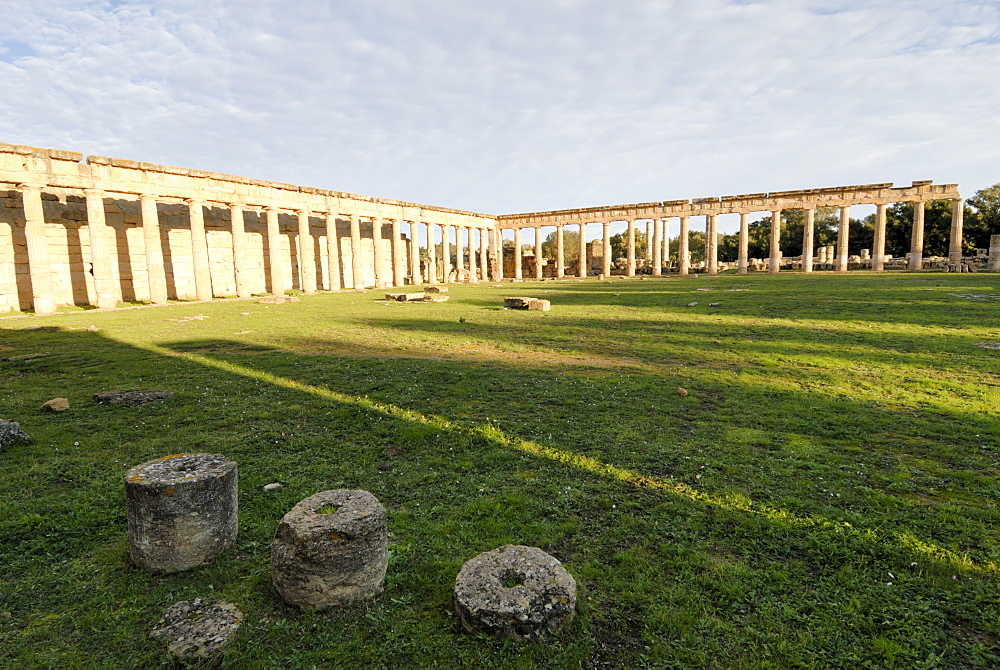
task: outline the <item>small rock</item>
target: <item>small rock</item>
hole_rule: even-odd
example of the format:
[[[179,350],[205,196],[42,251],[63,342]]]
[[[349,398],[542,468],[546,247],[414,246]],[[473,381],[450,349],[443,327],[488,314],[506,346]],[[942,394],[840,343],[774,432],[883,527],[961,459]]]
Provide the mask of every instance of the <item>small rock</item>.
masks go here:
[[[383,463],[378,465],[378,470],[383,472],[391,470],[392,468],[391,464],[387,463]]]
[[[213,656],[221,652],[231,638],[237,631],[243,618],[242,612],[234,605],[226,602],[205,600],[198,598],[193,601],[182,601],[168,608],[150,634],[152,638],[166,642],[168,651],[184,662]]]
[[[65,398],[54,398],[47,401],[40,406],[40,409],[55,412],[61,412],[69,409],[69,401]]]
[[[695,302],[688,303],[689,308],[690,307],[693,307],[698,305],[698,302],[695,301]]]
[[[711,291],[713,289],[707,288],[697,288],[696,291],[700,291],[707,292]]]
[[[86,330],[89,332],[97,332],[100,330],[94,325],[90,325]]]
[[[721,303],[717,302],[711,302],[713,303],[709,303],[709,307],[715,307],[720,306]]]
[[[29,443],[31,440],[30,436],[21,429],[18,422],[5,420],[0,420],[0,447]]]
[[[438,294],[443,293],[447,293],[449,289],[445,286],[440,286],[434,285],[432,286],[428,286],[424,289],[426,293],[436,293]]]
[[[241,312],[240,315],[245,316],[247,316],[251,314],[247,312],[246,312]]]
[[[97,393],[93,397],[94,401],[100,404],[119,405],[131,407],[140,405],[155,401],[165,400],[173,396],[175,392],[157,389],[151,389],[147,390],[137,390]]]
[[[271,483],[264,486],[263,490],[267,492],[274,491],[278,491],[283,489],[283,484],[276,482],[275,483]]]
[[[678,395],[682,397],[687,397],[689,394],[687,390],[682,387],[677,387],[676,391],[677,395]]]

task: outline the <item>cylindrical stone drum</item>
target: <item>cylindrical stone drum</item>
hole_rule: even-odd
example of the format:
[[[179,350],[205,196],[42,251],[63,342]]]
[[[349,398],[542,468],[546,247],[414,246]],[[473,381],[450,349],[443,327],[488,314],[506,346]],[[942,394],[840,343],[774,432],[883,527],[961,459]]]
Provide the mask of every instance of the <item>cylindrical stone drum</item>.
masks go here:
[[[237,464],[220,454],[175,454],[152,460],[132,468],[125,474],[125,485],[130,554],[135,565],[156,573],[173,573],[208,563],[234,543],[238,529]]]
[[[286,603],[306,609],[315,609],[336,606],[373,596],[382,591],[388,560],[387,518],[385,510],[377,498],[367,491],[339,489],[318,493],[301,501],[283,517],[276,531],[271,550],[271,569],[274,586]]]

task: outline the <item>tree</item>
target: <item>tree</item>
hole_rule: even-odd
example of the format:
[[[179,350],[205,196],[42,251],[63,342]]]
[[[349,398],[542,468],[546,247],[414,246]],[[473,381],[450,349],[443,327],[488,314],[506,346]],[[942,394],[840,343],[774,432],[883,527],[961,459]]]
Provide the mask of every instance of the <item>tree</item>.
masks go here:
[[[978,191],[966,201],[963,237],[969,250],[977,248],[989,248],[989,239],[991,235],[1000,234],[1000,182],[990,187]]]
[[[577,262],[579,254],[579,232],[564,229],[563,233],[564,245],[564,263],[568,264]],[[557,255],[557,231],[553,231],[544,239],[542,245],[543,255],[549,259],[556,259]]]
[[[610,238],[612,254],[612,259],[627,258],[628,233],[626,231],[614,235]],[[645,233],[637,229],[635,231],[635,258],[640,259],[645,257],[647,243]]]

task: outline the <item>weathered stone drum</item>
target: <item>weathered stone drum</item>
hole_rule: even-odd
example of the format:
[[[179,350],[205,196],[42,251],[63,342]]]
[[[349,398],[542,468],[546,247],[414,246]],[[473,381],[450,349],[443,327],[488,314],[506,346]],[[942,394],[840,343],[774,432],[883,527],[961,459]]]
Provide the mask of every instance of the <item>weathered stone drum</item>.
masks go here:
[[[321,492],[302,500],[282,518],[274,537],[271,552],[272,580],[277,591],[287,603],[306,609],[331,607],[374,596],[382,590],[388,560],[387,513],[377,498],[367,491],[341,489]]]
[[[182,571],[208,563],[234,543],[238,529],[237,464],[220,454],[176,454],[152,460],[132,468],[125,474],[125,485],[130,554],[135,564],[152,572],[167,573]]]
[[[463,626],[468,632],[483,631],[495,636],[527,640],[538,638],[549,632],[556,632],[573,618],[576,604],[576,582],[557,559],[537,548],[517,545],[506,545],[492,551],[482,553],[465,563],[458,574],[455,585],[455,605]]]

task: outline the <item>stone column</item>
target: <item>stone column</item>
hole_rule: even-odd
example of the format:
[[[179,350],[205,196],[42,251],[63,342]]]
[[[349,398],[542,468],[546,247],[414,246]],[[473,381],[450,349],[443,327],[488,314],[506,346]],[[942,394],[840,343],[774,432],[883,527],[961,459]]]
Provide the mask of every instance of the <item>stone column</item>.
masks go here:
[[[561,279],[564,275],[565,252],[563,224],[558,224],[556,228],[556,250],[557,254],[556,263],[556,277]]]
[[[664,267],[669,267],[669,222],[667,218],[661,218],[662,231],[661,232],[661,261]]]
[[[451,235],[451,226],[445,224],[442,228],[442,239],[443,273],[443,283],[450,283],[451,261],[450,237]]]
[[[409,224],[409,233],[411,241],[410,248],[411,281],[413,285],[419,285],[423,283],[423,279],[420,265],[420,261],[418,229],[418,223],[412,220]]]
[[[471,227],[467,227],[470,281],[474,281],[478,280],[478,275],[476,257],[475,228]]]
[[[578,248],[579,252],[578,261],[578,277],[582,278],[586,278],[588,274],[586,247],[586,223],[581,222],[579,225],[579,233]]]
[[[662,220],[658,218],[653,220],[653,259],[652,276],[661,276],[662,272],[662,245],[661,241],[662,231]]]
[[[961,198],[953,200],[952,223],[950,233],[949,256],[949,263],[955,266],[961,263],[963,254],[962,248],[963,236],[964,202]]]
[[[743,275],[748,274],[748,225],[749,213],[745,212],[740,212],[740,222],[738,242],[738,274]]]
[[[772,218],[770,230],[770,245],[769,250],[770,254],[769,269],[769,274],[778,274],[780,271],[781,258],[782,258],[780,246],[780,229],[781,217],[780,219],[781,210],[774,210],[772,213]]]
[[[27,246],[32,292],[32,305],[35,315],[46,315],[55,313],[56,307],[52,282],[46,230],[45,226],[40,186],[24,184],[20,187],[25,217],[25,235],[27,239]]]
[[[397,219],[392,219],[391,222],[392,239],[391,254],[393,270],[393,286],[403,286],[405,283],[405,274],[406,255],[405,243],[402,239],[401,221]]]
[[[239,298],[251,298],[250,281],[250,273],[244,222],[244,209],[242,204],[230,203],[232,246],[234,259],[234,276],[237,294]]]
[[[652,262],[653,258],[653,247],[652,243],[653,233],[653,219],[646,222],[646,246],[644,258],[648,261]]]
[[[987,267],[987,271],[994,272],[1000,272],[1000,235],[991,235],[989,245]]]
[[[610,234],[610,222],[605,220],[602,224],[603,239],[602,244],[603,259],[602,272],[608,278],[611,274],[612,264]]]
[[[142,223],[146,257],[147,281],[149,286],[150,300],[155,304],[166,304],[168,295],[162,250],[156,198],[150,194],[140,194]]]
[[[461,276],[462,272],[465,268],[465,249],[463,243],[462,236],[463,226],[456,226],[455,231],[456,275],[456,282]]]
[[[490,230],[486,228],[479,228],[480,242],[480,262],[479,267],[481,281],[489,281],[489,264],[488,241],[491,234]]]
[[[315,251],[312,237],[310,233],[309,215],[310,213],[308,208],[297,210],[298,224],[299,258],[300,286],[305,293],[311,295],[316,293]]]
[[[207,240],[204,225],[204,201],[197,199],[188,199],[191,230],[192,256],[194,268],[194,274],[196,294],[197,299],[202,301],[211,300],[213,296]]]
[[[813,270],[815,209],[809,208],[805,210],[805,218],[803,234],[802,271],[810,274]]]
[[[886,242],[886,204],[876,204],[876,216],[874,229],[871,267],[874,272],[880,272],[884,271],[885,242]]]
[[[271,281],[270,293],[274,295],[284,295],[283,273],[279,255],[280,251],[280,233],[278,211],[275,207],[269,205],[266,209],[266,215],[268,239],[268,259]]]
[[[690,263],[689,236],[689,217],[685,216],[680,216],[680,226],[678,250],[678,273],[681,277],[689,275]]]
[[[503,244],[501,231],[498,227],[494,227],[491,232],[491,242],[492,246],[491,255],[491,262],[494,262],[495,273],[494,274],[494,280],[498,281],[502,280],[504,276],[503,261]]]
[[[535,255],[535,278],[539,281],[543,279],[543,263],[542,246],[541,227],[537,225],[534,229]]]
[[[97,189],[85,189],[90,244],[91,250],[92,268],[96,293],[96,306],[100,308],[114,308],[117,304],[118,300],[107,236],[107,229],[103,199],[104,191]]]
[[[426,223],[428,262],[428,283],[435,284],[439,282],[439,277],[437,269],[437,253],[434,227],[437,225],[432,223]]]
[[[523,279],[522,272],[521,228],[514,228],[514,278],[519,281]]]
[[[710,214],[706,216],[706,245],[707,267],[708,274],[713,276],[718,274],[718,245],[717,224],[718,214]]]
[[[845,273],[848,269],[848,263],[850,208],[848,207],[840,207],[840,218],[837,243],[836,271]]]
[[[353,212],[350,216],[351,247],[352,265],[352,288],[357,289],[364,289],[364,277],[362,260],[361,256],[362,252],[362,242],[359,216]]]
[[[922,202],[913,202],[913,222],[911,232],[911,241],[910,254],[908,262],[908,269],[912,271],[918,271],[922,269],[922,255],[924,244],[924,232],[925,204]]]
[[[385,288],[387,284],[386,281],[386,275],[383,260],[384,247],[383,240],[383,229],[384,223],[382,218],[373,216],[372,221],[373,253],[374,255],[373,262],[373,266],[375,282],[375,288]]]
[[[335,291],[342,289],[341,270],[341,262],[339,242],[337,231],[337,214],[329,209],[326,215],[326,232],[327,248],[328,270],[328,280],[326,286],[327,290]]]
[[[628,219],[627,242],[627,276],[634,277],[636,268],[635,247],[635,219]]]

